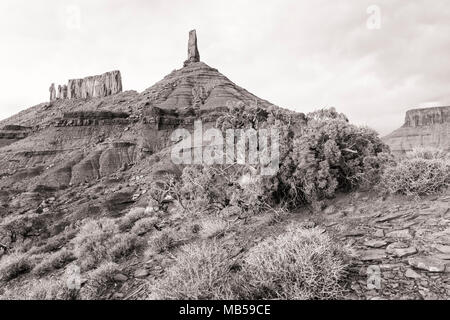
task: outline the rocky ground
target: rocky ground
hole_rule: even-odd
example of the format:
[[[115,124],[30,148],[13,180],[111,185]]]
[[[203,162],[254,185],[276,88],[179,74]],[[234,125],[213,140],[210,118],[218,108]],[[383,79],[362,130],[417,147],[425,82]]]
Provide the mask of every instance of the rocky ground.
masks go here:
[[[293,221],[300,221],[305,228],[318,227],[331,234],[347,248],[351,254],[351,259],[345,285],[347,289],[345,299],[368,299],[411,300],[434,299],[445,300],[450,299],[450,193],[418,200],[401,197],[382,198],[376,195],[361,193],[343,195],[334,201],[320,214],[310,212],[307,208],[278,217],[269,214],[241,219],[230,217],[231,226],[224,235],[223,242],[228,244],[236,260],[250,248],[265,238],[283,232],[285,226]],[[155,256],[146,261],[133,260],[124,270],[124,274],[118,277],[118,287],[110,294],[110,298],[121,299],[144,299],[148,298],[152,281],[164,276],[166,268],[172,264],[175,257],[170,253]],[[185,218],[177,216],[166,221],[165,228],[178,228],[186,222]]]
[[[328,231],[336,234],[343,243],[352,247],[354,251],[354,258],[349,275],[350,299],[450,299],[450,196],[448,192],[446,194],[418,200],[395,197],[384,200],[380,198],[376,200],[369,196],[357,194],[355,197],[345,198],[326,209],[321,223]],[[379,273],[381,282],[379,287],[373,278]]]

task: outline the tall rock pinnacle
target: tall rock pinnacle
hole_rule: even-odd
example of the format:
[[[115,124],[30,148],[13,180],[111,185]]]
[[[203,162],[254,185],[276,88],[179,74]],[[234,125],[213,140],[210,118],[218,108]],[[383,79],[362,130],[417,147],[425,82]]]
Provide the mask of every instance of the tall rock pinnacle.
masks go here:
[[[200,60],[200,55],[198,50],[197,41],[196,30],[192,30],[189,32],[188,51],[188,59],[184,62],[184,66],[185,66],[190,63],[195,62],[199,62]]]

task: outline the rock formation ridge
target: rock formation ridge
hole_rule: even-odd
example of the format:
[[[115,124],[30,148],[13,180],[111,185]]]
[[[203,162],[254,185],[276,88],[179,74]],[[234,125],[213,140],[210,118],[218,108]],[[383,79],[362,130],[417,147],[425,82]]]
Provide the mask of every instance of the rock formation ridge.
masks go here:
[[[434,147],[446,150],[450,150],[450,106],[443,106],[439,107],[425,108],[407,110],[404,125],[382,139],[390,146],[391,150],[394,154],[402,154],[418,147]]]

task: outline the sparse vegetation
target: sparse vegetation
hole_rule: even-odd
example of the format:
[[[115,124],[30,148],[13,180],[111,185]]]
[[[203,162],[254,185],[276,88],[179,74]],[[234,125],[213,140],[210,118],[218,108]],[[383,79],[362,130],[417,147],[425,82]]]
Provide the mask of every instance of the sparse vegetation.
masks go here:
[[[9,281],[21,275],[30,271],[33,267],[33,263],[29,256],[25,254],[12,253],[3,257],[0,261],[0,280],[5,281]]]
[[[231,293],[229,285],[230,281],[230,263],[227,251],[216,241],[210,241],[184,245],[176,257],[175,264],[167,271],[167,275],[156,283],[152,289],[152,298],[159,299],[218,299],[225,299],[231,297]]]
[[[293,223],[288,228],[286,232],[276,237],[270,238],[250,249],[244,260],[237,288],[239,298],[252,299],[332,299],[341,297],[343,290],[341,283],[345,274],[346,266],[344,262],[345,252],[327,235],[321,229],[303,229]]]
[[[152,238],[149,242],[152,251],[157,253],[161,253],[169,251],[176,247],[177,243],[177,241],[173,233],[174,232],[165,231],[161,231],[163,232],[160,232]]]
[[[201,237],[206,238],[211,238],[218,237],[224,234],[224,233],[228,227],[228,223],[225,221],[219,218],[214,218],[210,217],[210,218],[203,219],[200,224],[200,233]]]
[[[131,230],[132,233],[139,236],[143,235],[154,229],[158,219],[155,217],[148,217],[137,221]]]
[[[18,286],[12,289],[6,290],[4,294],[0,296],[0,300],[69,300],[76,299],[78,294],[77,290],[70,290],[63,279],[48,278],[44,279],[33,279],[26,282],[21,286]]]
[[[420,148],[406,154],[406,158],[402,159],[396,164],[387,168],[384,172],[381,179],[380,188],[383,192],[391,194],[401,194],[409,196],[420,196],[436,194],[447,188],[450,184],[450,158],[441,150],[430,148]]]
[[[110,287],[115,282],[114,277],[120,270],[120,267],[115,263],[107,262],[102,264],[94,270],[90,271],[88,275],[89,279],[85,286],[80,290],[81,298],[87,300],[104,298],[104,294]]]
[[[132,208],[121,220],[119,224],[119,230],[123,232],[128,230],[134,226],[135,222],[147,216],[145,212],[145,208],[137,207],[136,208]]]
[[[73,253],[67,249],[63,249],[50,255],[46,257],[33,269],[33,273],[39,275],[43,275],[53,271],[54,270],[62,268],[72,261],[76,259]]]
[[[88,270],[94,268],[102,261],[108,258],[108,253],[109,247],[107,243],[114,235],[118,233],[118,228],[113,220],[103,218],[96,221],[90,220],[83,225],[79,233],[74,240],[75,246],[74,251],[78,259],[79,264],[82,270]]]

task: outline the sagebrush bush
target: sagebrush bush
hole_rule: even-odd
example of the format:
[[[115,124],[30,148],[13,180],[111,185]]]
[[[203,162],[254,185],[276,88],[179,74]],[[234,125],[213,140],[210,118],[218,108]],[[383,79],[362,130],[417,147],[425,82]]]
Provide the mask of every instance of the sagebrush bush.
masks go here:
[[[405,158],[410,159],[414,159],[419,158],[429,160],[438,159],[443,160],[448,159],[449,156],[448,153],[443,150],[439,148],[431,147],[416,147],[418,148],[413,148],[413,150],[405,154]]]
[[[132,228],[131,231],[133,233],[140,236],[145,234],[153,230],[158,220],[157,217],[147,217],[149,218],[144,218],[140,220],[138,220]]]
[[[34,267],[33,272],[38,275],[43,275],[57,269],[61,269],[62,268],[72,261],[76,259],[76,258],[72,252],[66,249],[62,249],[46,257],[38,264]]]
[[[317,209],[322,206],[323,200],[334,197],[338,191],[346,192],[360,188],[370,188],[379,182],[383,170],[393,162],[388,146],[384,144],[375,131],[365,127],[360,127],[350,124],[345,116],[337,112],[332,108],[320,110],[306,115],[284,110],[263,110],[257,107],[243,106],[233,107],[229,114],[219,117],[216,122],[216,127],[224,129],[232,128],[239,129],[276,129],[279,134],[279,170],[272,176],[258,174],[265,164],[241,165],[188,166],[184,168],[180,184],[180,189],[186,203],[183,207],[193,212],[206,211],[221,211],[228,206],[238,207],[245,213],[258,213],[264,210],[278,205],[294,207],[310,203]]]
[[[138,208],[133,208],[123,217],[121,219],[119,223],[119,230],[123,232],[128,230],[134,226],[135,222],[147,216],[145,212],[145,208],[137,207]]]
[[[447,188],[450,184],[450,160],[439,158],[417,156],[417,153],[415,158],[409,157],[400,161],[394,166],[387,168],[383,173],[380,184],[380,191],[391,194],[400,194],[410,196],[418,196],[431,195],[439,192]]]
[[[156,299],[171,299],[169,300],[190,299],[194,300],[203,299],[226,299],[231,296],[230,287],[230,261],[227,251],[216,241],[210,241],[184,245],[180,250],[176,257],[175,264],[169,269],[164,277],[155,283],[151,289],[152,293],[151,298]]]
[[[107,241],[105,246],[107,247],[107,254],[113,262],[118,262],[122,258],[127,256],[136,250],[142,247],[145,243],[145,241],[136,235],[132,233],[126,234],[120,234],[116,235]]]
[[[221,218],[209,217],[211,218],[206,218],[200,221],[200,236],[204,238],[211,238],[220,236],[224,234],[228,227],[228,223],[222,219]]]
[[[83,286],[80,292],[81,298],[87,300],[100,299],[105,297],[105,292],[115,283],[114,276],[120,272],[120,267],[115,263],[107,262],[102,264],[93,270],[88,273],[88,279],[87,283]]]
[[[102,261],[108,258],[108,251],[109,247],[107,241],[115,235],[119,233],[118,228],[114,221],[110,219],[103,218],[98,220],[89,220],[82,226],[78,234],[74,240],[75,247],[74,252],[78,259],[79,264],[82,270],[88,270],[93,268],[99,264]]]
[[[70,290],[63,279],[47,278],[49,279],[32,279],[26,282],[21,285],[17,285],[11,288],[6,289],[4,293],[0,296],[0,300],[69,300],[76,299],[78,292],[75,290]]]
[[[26,254],[11,253],[11,254],[2,257],[0,261],[0,281],[9,281],[25,273],[27,273],[32,269],[34,264],[31,258]]]
[[[343,292],[342,281],[345,274],[346,265],[344,261],[345,253],[333,240],[320,229],[302,229],[296,224],[291,224],[286,232],[278,236],[267,239],[250,249],[245,257],[237,287],[239,298],[252,299],[330,299],[339,298]]]
[[[116,262],[143,246],[144,241],[138,237],[137,233],[120,233],[119,228],[112,219],[107,219],[103,218],[95,221],[91,220],[84,224],[74,241],[75,246],[74,251],[82,270],[88,270],[93,268],[104,262]],[[144,226],[139,226],[139,230],[145,229]]]
[[[292,176],[286,177],[282,184],[291,184],[290,193],[294,192],[299,200],[314,204],[320,204],[321,199],[333,197],[337,191],[349,191],[361,187],[370,187],[379,182],[380,177],[384,169],[392,160],[388,148],[381,140],[376,132],[368,128],[355,126],[349,123],[345,118],[332,110],[325,113],[316,113],[308,116],[308,123],[303,132],[295,141],[292,153],[293,165]]]
[[[175,236],[173,232],[165,231],[161,231],[149,240],[150,247],[150,251],[152,252],[161,253],[171,250],[177,246],[177,241]]]

